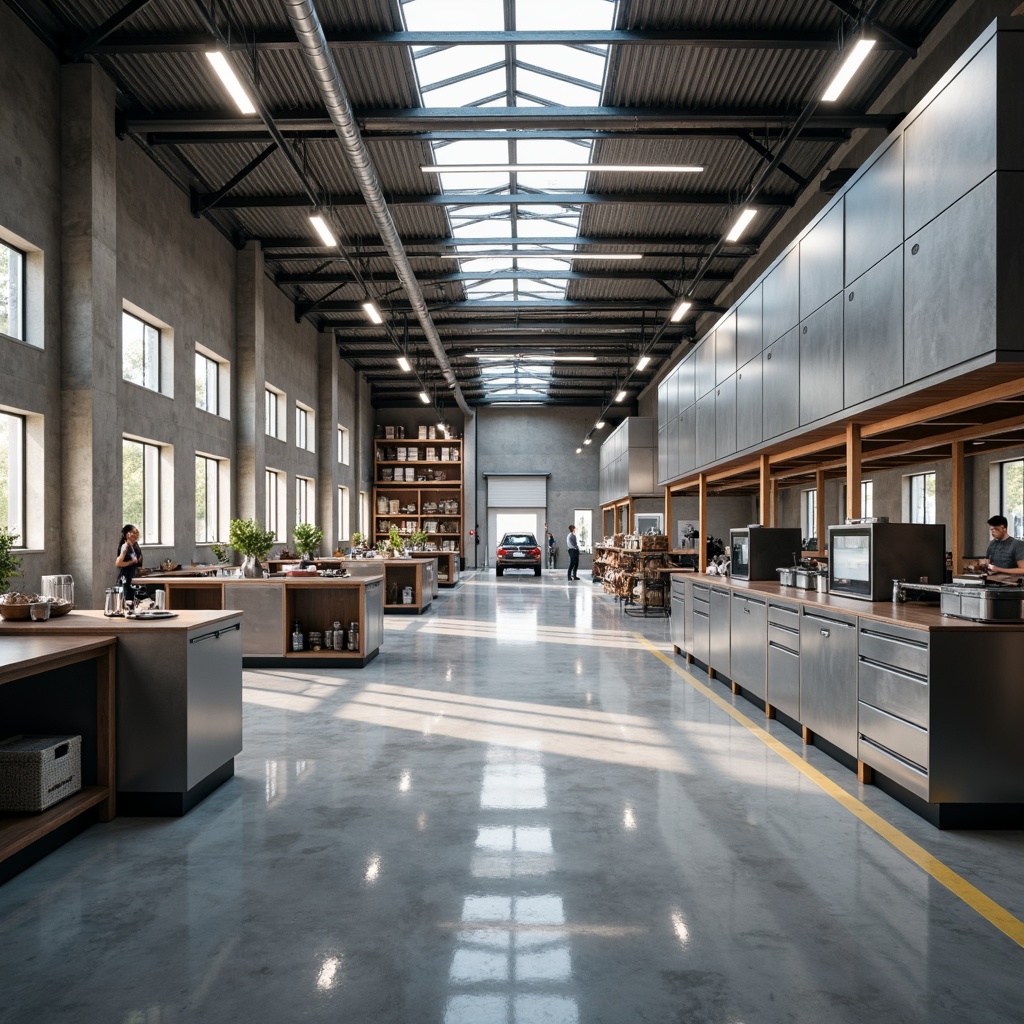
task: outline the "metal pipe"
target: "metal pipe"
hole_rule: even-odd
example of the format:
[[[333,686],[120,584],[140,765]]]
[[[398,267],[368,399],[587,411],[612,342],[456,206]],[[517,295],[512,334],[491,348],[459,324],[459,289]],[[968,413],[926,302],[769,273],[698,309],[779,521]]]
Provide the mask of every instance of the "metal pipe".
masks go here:
[[[351,106],[342,84],[336,63],[311,0],[282,0],[324,104],[382,240],[441,371],[459,407],[467,417],[472,417],[473,411],[464,398],[454,371],[449,361],[402,241],[387,205],[376,172],[353,115]]]

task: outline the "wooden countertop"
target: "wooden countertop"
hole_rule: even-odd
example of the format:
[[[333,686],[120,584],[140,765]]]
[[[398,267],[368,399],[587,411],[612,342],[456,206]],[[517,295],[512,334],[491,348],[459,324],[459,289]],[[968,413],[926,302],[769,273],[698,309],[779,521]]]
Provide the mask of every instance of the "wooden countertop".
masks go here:
[[[45,670],[69,657],[78,660],[78,656],[95,651],[101,651],[116,642],[116,637],[110,634],[86,639],[69,636],[13,635],[4,638],[0,644],[0,682],[8,681],[41,670]]]
[[[360,587],[374,579],[383,579],[383,573],[374,576],[324,577],[294,576],[276,576],[260,578],[249,578],[237,576],[223,577],[197,577],[187,578],[164,576],[150,576],[145,578],[146,585],[157,584],[176,584],[191,587],[207,587],[242,584],[246,585],[263,584],[329,588],[346,587]]]
[[[734,590],[787,601],[826,610],[840,611],[881,622],[930,631],[984,631],[995,632],[1024,630],[1024,620],[1017,622],[979,622],[942,615],[937,604],[877,602],[871,602],[788,587],[769,581],[746,581],[704,574],[687,577],[694,582],[711,586],[726,587]]]
[[[13,639],[15,635],[28,635],[51,636],[102,633],[117,635],[129,633],[159,631],[184,631],[228,622],[242,615],[240,610],[182,610],[174,613],[174,617],[158,619],[133,619],[116,616],[108,617],[100,610],[76,610],[65,615],[44,621],[34,622],[30,620],[0,620],[0,638],[6,633]]]

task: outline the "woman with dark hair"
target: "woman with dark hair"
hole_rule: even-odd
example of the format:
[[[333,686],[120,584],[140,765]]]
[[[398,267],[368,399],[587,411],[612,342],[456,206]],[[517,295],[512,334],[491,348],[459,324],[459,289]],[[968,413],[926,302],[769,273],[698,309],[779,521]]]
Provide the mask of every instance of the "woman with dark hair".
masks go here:
[[[117,558],[115,564],[119,571],[118,582],[122,589],[126,601],[132,598],[132,584],[137,571],[142,567],[143,557],[141,549],[138,544],[139,532],[133,524],[125,524],[121,532],[121,539],[119,544]]]

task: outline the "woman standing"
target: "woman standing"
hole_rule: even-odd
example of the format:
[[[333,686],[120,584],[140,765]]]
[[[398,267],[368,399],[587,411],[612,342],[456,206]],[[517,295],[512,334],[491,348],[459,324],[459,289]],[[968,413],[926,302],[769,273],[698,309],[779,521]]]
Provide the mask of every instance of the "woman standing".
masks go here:
[[[125,524],[121,532],[121,539],[115,564],[119,571],[118,582],[122,589],[126,601],[132,598],[132,584],[137,571],[142,567],[143,557],[141,549],[138,544],[139,532],[133,524]]]

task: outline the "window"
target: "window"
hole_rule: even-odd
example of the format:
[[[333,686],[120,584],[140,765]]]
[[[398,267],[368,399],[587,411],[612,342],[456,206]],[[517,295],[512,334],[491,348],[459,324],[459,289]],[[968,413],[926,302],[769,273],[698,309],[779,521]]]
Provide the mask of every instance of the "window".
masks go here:
[[[1007,518],[1010,536],[1021,537],[1024,530],[1024,459],[1000,463],[1000,512]]]
[[[861,486],[861,517],[871,517],[874,515],[873,508],[873,481],[862,481]]]
[[[145,544],[161,543],[161,449],[158,445],[134,439],[123,438],[123,499],[122,514],[124,523],[133,523],[139,530],[141,542]]]
[[[296,402],[295,417],[296,424],[295,441],[298,448],[310,451],[315,451],[313,441],[314,436],[313,417],[313,410]]]
[[[196,408],[226,418],[228,414],[228,393],[227,364],[206,353],[197,346],[195,360]]]
[[[575,509],[573,520],[576,526],[577,539],[581,552],[592,553],[593,547],[592,510],[588,509]]]
[[[935,524],[936,520],[936,474],[933,472],[914,475],[909,478],[910,486],[910,522]]]
[[[817,547],[817,489],[803,491],[801,497],[801,528],[804,549],[809,550]]]
[[[225,534],[220,510],[227,507],[226,495],[227,485],[227,461],[197,453],[196,458],[196,544],[213,543],[223,541]]]
[[[24,252],[0,242],[0,333],[21,340],[25,340],[25,292],[26,288],[25,267],[26,261]]]
[[[265,521],[266,529],[272,532],[276,541],[284,540],[283,531],[286,527],[285,517],[282,513],[282,503],[284,499],[285,487],[285,478],[284,474],[268,468],[265,472]]]
[[[161,330],[125,310],[122,314],[122,371],[123,379],[153,391],[161,391]]]
[[[364,491],[359,491],[359,530],[367,539],[372,546],[373,540],[371,528],[370,497],[369,493]]]
[[[348,428],[338,425],[338,462],[346,466],[350,464],[349,433]]]
[[[295,524],[312,523],[315,517],[315,485],[313,479],[297,476],[296,484]],[[313,512],[313,518],[310,517]]]
[[[24,416],[8,413],[0,413],[0,527],[5,527],[19,538],[15,546],[25,547],[25,512],[26,490],[25,465],[26,433]]]
[[[284,431],[284,418],[281,413],[284,401],[284,394],[267,385],[265,389],[265,433],[269,436],[282,440],[287,440]]]
[[[350,528],[351,526],[350,519],[349,488],[342,486],[338,486],[338,516],[337,531],[338,543],[351,538]]]

